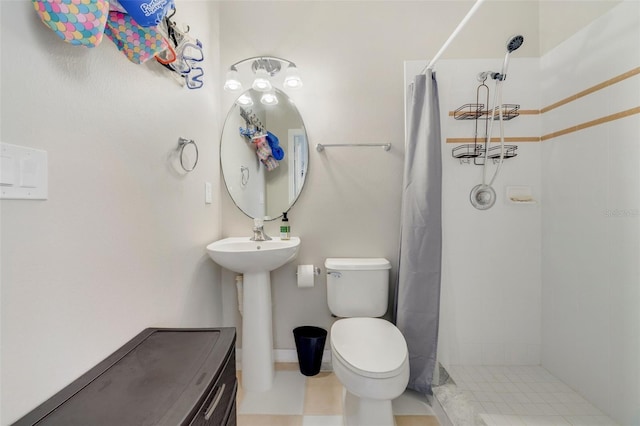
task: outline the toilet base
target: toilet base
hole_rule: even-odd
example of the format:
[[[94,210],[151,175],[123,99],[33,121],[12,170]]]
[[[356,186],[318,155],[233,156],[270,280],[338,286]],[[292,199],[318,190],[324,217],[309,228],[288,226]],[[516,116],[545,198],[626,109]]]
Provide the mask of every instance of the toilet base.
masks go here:
[[[351,393],[345,389],[343,396],[343,418],[345,426],[395,426],[395,422],[393,414],[391,400],[379,400],[359,397]]]

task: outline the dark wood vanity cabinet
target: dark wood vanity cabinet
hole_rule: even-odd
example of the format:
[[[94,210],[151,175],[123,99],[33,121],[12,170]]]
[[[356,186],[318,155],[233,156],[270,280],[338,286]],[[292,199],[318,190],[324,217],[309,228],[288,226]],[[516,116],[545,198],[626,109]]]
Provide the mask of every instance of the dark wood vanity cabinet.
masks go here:
[[[237,384],[235,362],[235,328],[201,329],[181,329],[149,328],[142,332],[95,367],[16,422],[15,426],[179,426],[236,426],[236,396]]]

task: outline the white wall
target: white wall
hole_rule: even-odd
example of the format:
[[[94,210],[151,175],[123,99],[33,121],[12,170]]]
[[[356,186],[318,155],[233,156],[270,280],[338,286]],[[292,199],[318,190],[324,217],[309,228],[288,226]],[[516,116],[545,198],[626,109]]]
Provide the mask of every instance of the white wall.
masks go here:
[[[217,5],[206,2],[178,2],[177,22],[187,22],[205,47],[206,82],[202,90],[183,89],[156,64],[133,65],[106,38],[98,48],[87,49],[66,44],[40,22],[30,1],[2,1],[1,34],[2,142],[47,150],[49,157],[49,199],[45,201],[1,200],[2,414],[0,424],[9,424],[86,371],[143,329],[152,326],[215,326],[221,324],[219,269],[209,260],[203,247],[220,235],[218,138],[219,94]],[[196,140],[201,154],[194,173],[180,173],[174,154],[180,136]],[[204,204],[204,181],[210,181],[215,189],[213,205]]]
[[[620,423],[626,425],[640,423],[640,205],[640,114],[630,116],[551,139],[543,143],[542,169],[543,181],[543,214],[542,361],[544,366]],[[640,3],[632,0],[623,3],[542,57],[543,106],[547,106],[640,66]],[[543,135],[640,106],[640,74],[632,77],[543,114]]]

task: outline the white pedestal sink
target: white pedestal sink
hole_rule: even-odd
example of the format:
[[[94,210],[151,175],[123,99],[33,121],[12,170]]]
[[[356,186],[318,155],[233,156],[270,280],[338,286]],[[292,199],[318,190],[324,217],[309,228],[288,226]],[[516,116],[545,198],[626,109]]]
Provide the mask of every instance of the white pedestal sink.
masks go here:
[[[247,391],[267,391],[272,387],[274,375],[272,312],[270,280],[270,271],[277,269],[297,257],[300,240],[297,236],[285,241],[277,238],[267,241],[252,241],[247,237],[231,237],[214,242],[207,246],[208,255],[222,267],[243,274],[243,313],[242,336],[242,386]]]

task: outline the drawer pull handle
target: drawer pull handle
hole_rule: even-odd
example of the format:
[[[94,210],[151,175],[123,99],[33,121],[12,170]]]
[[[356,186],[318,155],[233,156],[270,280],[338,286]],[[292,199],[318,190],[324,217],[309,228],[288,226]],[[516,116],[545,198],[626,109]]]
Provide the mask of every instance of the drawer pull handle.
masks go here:
[[[209,420],[213,414],[219,403],[223,395],[226,384],[223,384],[217,391],[215,396],[214,397],[213,401],[205,413],[205,420]]]

